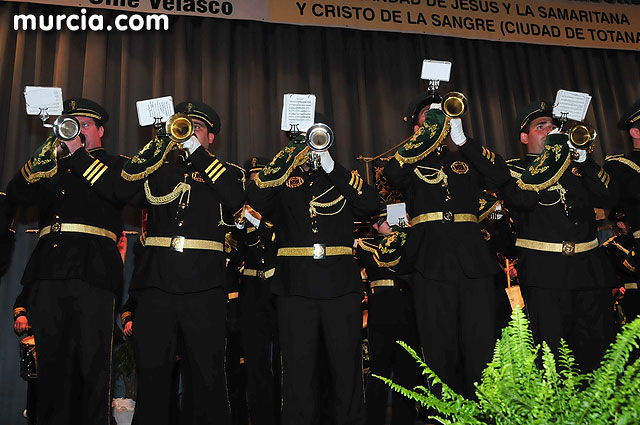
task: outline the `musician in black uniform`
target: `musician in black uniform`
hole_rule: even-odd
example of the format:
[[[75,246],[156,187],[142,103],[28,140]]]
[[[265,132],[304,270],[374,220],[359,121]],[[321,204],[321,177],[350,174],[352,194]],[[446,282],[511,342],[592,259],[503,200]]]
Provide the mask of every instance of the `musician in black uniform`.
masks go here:
[[[371,373],[390,378],[393,371],[393,381],[407,388],[413,388],[418,382],[418,369],[410,356],[396,341],[403,341],[417,351],[419,346],[412,299],[405,276],[396,271],[402,256],[406,233],[403,228],[390,228],[386,219],[386,207],[383,203],[384,210],[373,224],[376,235],[370,238],[358,238],[356,249],[356,257],[361,265],[365,267],[369,283],[368,296],[368,318],[367,322]],[[388,386],[378,379],[373,377],[367,382],[366,395],[367,425],[385,425],[388,391]],[[392,395],[392,415],[391,424],[398,425],[406,424],[413,425],[416,415],[415,402],[394,391]]]
[[[482,236],[478,220],[480,189],[497,187],[506,174],[506,167],[501,158],[475,141],[465,138],[460,118],[450,119],[439,109],[440,103],[430,105],[432,98],[427,95],[414,100],[410,106],[406,119],[416,133],[401,147],[385,168],[384,173],[390,185],[403,192],[412,226],[408,234],[405,253],[409,264],[414,264],[412,287],[421,345],[426,362],[445,383],[460,394],[471,398],[475,393],[473,383],[480,380],[482,371],[491,357],[496,339],[494,276],[499,270]]]
[[[325,342],[335,394],[335,421],[337,425],[364,423],[361,339],[362,316],[361,305],[362,295],[359,268],[352,254],[354,219],[371,217],[378,208],[378,194],[355,172],[351,173],[334,161],[328,151],[320,153],[321,167],[316,170],[306,165],[309,148],[297,137],[273,158],[270,164],[259,173],[255,185],[250,185],[248,191],[248,203],[266,217],[273,220],[276,230],[278,245],[278,260],[272,288],[277,297],[278,329],[282,354],[283,376],[283,425],[309,425],[313,419],[316,396],[313,390],[313,378],[321,337]]]
[[[279,415],[280,393],[276,390],[280,380],[279,367],[280,359],[277,340],[277,320],[271,286],[275,270],[277,250],[274,225],[263,217],[248,204],[243,211],[243,216],[238,225],[239,229],[235,233],[238,245],[238,255],[242,262],[239,300],[240,304],[240,324],[245,362],[249,409],[252,424],[275,424]],[[245,162],[244,167],[248,180],[248,185],[252,185],[257,175],[269,162],[266,158],[252,157]]]
[[[13,220],[14,213],[14,209],[10,204],[6,198],[6,194],[0,191],[0,278],[5,274],[9,267],[11,259],[15,233],[11,228],[11,224]]]
[[[551,102],[535,102],[521,109],[516,124],[520,141],[526,148],[526,159],[509,160],[512,180],[500,190],[515,221],[518,252],[518,273],[534,337],[538,342],[543,340],[556,350],[562,337],[573,351],[583,372],[591,371],[597,367],[612,336],[613,326],[611,289],[615,284],[615,276],[603,250],[598,248],[597,231],[594,207],[606,208],[610,200],[607,188],[610,178],[584,150],[576,150],[576,155],[572,156],[567,135],[554,131],[557,125],[552,116]]]
[[[614,155],[606,158],[604,169],[610,176],[611,180],[609,186],[612,194],[614,210],[624,215],[630,226],[631,233],[634,239],[632,254],[629,260],[636,269],[640,278],[640,174],[640,100],[626,110],[618,124],[619,128],[623,129],[629,134],[632,144],[632,152],[627,155]]]
[[[225,230],[222,209],[237,210],[243,203],[243,173],[234,167],[228,166],[207,151],[220,129],[220,120],[213,108],[200,102],[185,102],[176,106],[176,111],[186,114],[193,122],[194,136],[182,143],[171,140],[164,134],[159,134],[119,170],[108,170],[102,175],[91,179],[93,171],[102,169],[103,164],[80,150],[71,156],[74,171],[87,177],[88,182],[104,196],[118,199],[148,210],[147,231],[143,249],[136,262],[130,292],[136,298],[134,342],[138,372],[138,396],[133,424],[168,424],[172,383],[172,375],[179,335],[184,343],[184,409],[185,423],[209,424],[227,423],[229,414],[224,369],[225,317],[227,298],[224,288],[225,260],[223,250]]]
[[[103,199],[85,184],[84,178],[70,172],[70,158],[61,158],[64,154],[55,137],[51,135],[9,184],[7,191],[8,198],[17,205],[38,207],[40,233],[38,243],[26,267],[22,282],[30,290],[27,302],[30,322],[38,345],[38,391],[37,422],[49,424],[89,423],[96,424],[109,424],[111,395],[110,379],[113,333],[116,311],[122,290],[123,264],[116,245],[117,237],[121,232],[121,204]],[[86,149],[80,149],[83,153],[108,167],[120,168],[123,159],[106,154],[101,141],[108,116],[102,107],[90,100],[80,98],[64,101],[64,112],[75,116],[79,122]],[[80,147],[82,143],[79,136],[68,144]]]

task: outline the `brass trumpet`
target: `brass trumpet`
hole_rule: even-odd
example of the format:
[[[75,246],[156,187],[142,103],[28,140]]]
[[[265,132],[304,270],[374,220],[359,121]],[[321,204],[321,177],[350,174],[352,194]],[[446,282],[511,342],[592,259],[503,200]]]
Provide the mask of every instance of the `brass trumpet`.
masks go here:
[[[595,142],[597,135],[597,131],[592,125],[585,121],[578,122],[575,122],[571,128],[567,132],[571,145],[577,149],[583,149],[590,153],[593,151]]]
[[[445,115],[451,118],[457,118],[462,116],[466,111],[468,107],[468,102],[466,97],[462,93],[458,92],[449,92],[443,99],[441,103],[441,109]]]
[[[186,115],[182,113],[177,113],[169,117],[164,127],[164,130],[167,136],[173,141],[179,143],[185,142],[187,140],[194,134],[194,128],[192,120]]]

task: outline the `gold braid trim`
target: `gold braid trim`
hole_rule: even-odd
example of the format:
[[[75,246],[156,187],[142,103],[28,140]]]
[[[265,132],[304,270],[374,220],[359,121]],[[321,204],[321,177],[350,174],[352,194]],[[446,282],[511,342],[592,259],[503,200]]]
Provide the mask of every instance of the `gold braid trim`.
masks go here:
[[[400,258],[398,258],[390,262],[381,262],[377,256],[378,255],[374,255],[374,259],[380,268],[381,267],[392,267],[398,265],[400,261]]]
[[[400,163],[401,167],[405,164],[412,164],[417,162],[423,159],[437,149],[450,132],[450,122],[451,118],[447,116],[445,118],[444,127],[440,135],[435,143],[429,148],[424,152],[415,156],[411,157],[406,157],[401,155],[397,151],[393,157]]]
[[[568,155],[564,162],[554,176],[553,176],[548,180],[539,184],[528,184],[523,182],[521,178],[517,180],[517,185],[523,190],[530,190],[538,192],[545,189],[554,184],[559,180],[569,166],[571,162],[571,155]]]
[[[127,173],[123,168],[121,175],[125,180],[130,181],[137,181],[142,179],[148,176],[157,170],[163,165],[168,154],[173,150],[179,147],[179,145],[177,142],[171,141],[167,146],[163,154],[161,159],[155,164],[149,167],[140,173],[132,174]]]
[[[157,197],[152,195],[149,185],[148,180],[144,182],[144,186],[146,198],[149,203],[153,205],[164,205],[174,201],[176,199],[183,196],[186,192],[187,196],[187,204],[189,203],[191,186],[187,183],[183,182],[179,182],[169,194],[162,196]]]
[[[362,237],[357,240],[359,246],[365,251],[368,252],[375,254],[376,253],[377,245],[369,244],[364,241]]]
[[[429,175],[425,175],[417,169],[422,167],[416,167],[414,170],[414,174],[421,180],[429,184],[437,184],[444,180],[445,184],[448,184],[448,178],[445,172],[441,169],[435,169],[435,173]],[[428,177],[435,174],[437,176],[433,178]]]
[[[289,167],[285,173],[278,179],[264,182],[260,179],[259,174],[256,177],[255,182],[258,187],[262,189],[264,188],[275,187],[282,185],[289,177],[293,170],[297,167],[303,164],[307,161],[308,151],[309,153],[309,147],[305,147],[302,151],[298,153]]]
[[[614,161],[619,162],[625,165],[626,165],[638,173],[640,173],[640,166],[628,159],[623,157],[616,157],[612,158],[608,158],[607,161]]]

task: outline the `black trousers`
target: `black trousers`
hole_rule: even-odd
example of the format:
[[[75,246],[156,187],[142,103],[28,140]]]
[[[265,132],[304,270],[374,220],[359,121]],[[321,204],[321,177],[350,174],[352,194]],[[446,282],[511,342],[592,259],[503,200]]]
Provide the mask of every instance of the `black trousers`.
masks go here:
[[[249,412],[252,425],[272,425],[278,422],[280,406],[280,357],[277,330],[277,320],[275,307],[272,302],[270,286],[269,282],[255,277],[244,276],[242,283],[242,293],[240,297],[240,315],[242,342],[244,352],[248,398]]]
[[[475,389],[472,383],[480,381],[482,372],[491,358],[497,338],[495,321],[496,303],[494,276],[471,279],[458,272],[451,280],[443,281],[426,279],[418,273],[413,275],[412,289],[414,296],[414,303],[421,345],[426,363],[446,384],[459,394],[469,398],[475,398]]]
[[[112,352],[116,297],[111,292],[93,287],[89,283],[78,280],[61,281],[36,281],[31,288],[28,303],[29,319],[35,335],[38,373],[36,417],[38,423],[43,425],[98,424],[109,425],[111,416],[111,382]]]
[[[597,368],[609,344],[613,340],[615,331],[612,294],[610,288],[600,288],[575,290],[531,287],[523,287],[523,295],[531,326],[536,343],[546,342],[556,352],[562,337],[573,352],[582,372],[589,372]]]
[[[229,408],[224,367],[226,296],[221,287],[202,292],[189,294],[171,294],[155,289],[147,289],[137,292],[137,303],[133,331],[133,337],[138,375],[138,395],[133,423],[139,425],[156,425],[169,424],[171,392],[176,390],[172,384],[172,373],[175,361],[179,333],[182,338],[184,348],[181,360],[181,369],[183,380],[183,408],[181,424],[227,424],[229,419]]]
[[[398,384],[410,389],[418,384],[419,371],[415,361],[406,350],[395,342],[399,340],[403,341],[419,353],[417,331],[415,325],[411,324],[369,324],[368,329],[369,350],[371,373],[385,377],[390,378],[393,370],[393,381]],[[367,425],[384,425],[386,421],[386,410],[389,387],[377,378],[370,376],[367,384],[366,393]],[[415,402],[394,391],[392,391],[392,414],[391,425],[413,425],[416,415]]]
[[[318,344],[323,336],[330,370],[326,372],[331,375],[334,389],[334,416],[336,425],[364,424],[365,419],[363,397],[361,334],[362,321],[361,294],[353,293],[330,299],[312,299],[296,296],[279,296],[277,304],[283,371],[283,425],[308,425],[312,423],[315,413],[317,397],[314,376],[315,367],[319,350]]]

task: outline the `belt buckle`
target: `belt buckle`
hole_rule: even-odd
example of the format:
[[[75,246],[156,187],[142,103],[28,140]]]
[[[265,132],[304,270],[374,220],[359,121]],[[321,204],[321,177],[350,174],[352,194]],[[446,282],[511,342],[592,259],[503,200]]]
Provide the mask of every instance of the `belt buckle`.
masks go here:
[[[446,222],[452,222],[454,218],[454,216],[452,212],[450,211],[446,211],[444,212],[443,213],[443,221]]]
[[[185,243],[185,237],[183,236],[174,236],[171,238],[170,245],[170,249],[173,251],[179,252],[183,252]]]
[[[567,241],[563,241],[562,244],[562,255],[566,255],[570,256],[575,254],[575,242]]]
[[[60,233],[62,228],[61,223],[57,222],[51,225],[51,232],[56,233]]]
[[[314,260],[321,259],[325,259],[326,257],[326,245],[317,243],[313,245],[313,258]]]
[[[265,280],[265,272],[262,270],[257,270],[257,272],[256,274],[259,279],[264,280]]]

